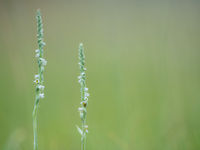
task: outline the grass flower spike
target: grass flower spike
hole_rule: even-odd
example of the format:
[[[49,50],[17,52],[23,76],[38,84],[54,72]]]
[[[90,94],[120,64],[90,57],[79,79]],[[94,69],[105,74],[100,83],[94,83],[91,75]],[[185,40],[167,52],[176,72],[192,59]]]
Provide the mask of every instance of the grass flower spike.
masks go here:
[[[81,150],[86,150],[86,135],[88,132],[88,125],[86,123],[87,108],[88,104],[88,95],[89,97],[88,88],[86,86],[86,77],[85,70],[86,72],[85,64],[85,60],[83,44],[81,43],[79,47],[79,58],[80,72],[80,76],[78,77],[81,88],[80,87],[81,97],[81,105],[78,109],[82,123],[82,127],[80,128],[77,126],[78,131],[81,135]]]
[[[33,112],[33,125],[34,143],[34,150],[38,150],[38,145],[37,128],[37,116],[39,104],[39,101],[44,98],[44,84],[43,86],[44,79],[43,75],[45,65],[46,67],[47,62],[43,57],[43,48],[45,45],[45,43],[43,41],[43,28],[42,19],[39,9],[37,12],[37,38],[38,48],[39,49],[35,50],[36,55],[35,56],[37,60],[38,66],[38,74],[35,75],[35,80],[34,82],[36,87],[36,91],[35,102]]]

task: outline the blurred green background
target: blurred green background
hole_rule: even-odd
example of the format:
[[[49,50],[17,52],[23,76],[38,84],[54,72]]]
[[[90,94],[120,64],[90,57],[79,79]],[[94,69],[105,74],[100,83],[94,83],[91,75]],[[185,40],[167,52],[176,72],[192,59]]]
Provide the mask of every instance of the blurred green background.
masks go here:
[[[38,68],[34,56],[37,48],[36,31],[36,21],[35,17],[37,8],[40,8],[43,16],[45,43],[46,41],[45,56],[48,62],[45,72],[45,99],[41,101],[39,113],[39,150],[80,150],[80,136],[75,126],[81,123],[77,109],[80,104],[79,86],[77,77],[79,73],[78,60],[78,46],[80,42],[84,43],[86,57],[87,77],[87,83],[90,94],[88,112],[88,119],[89,131],[87,145],[88,150],[200,150],[200,144],[200,27],[200,0],[194,0],[98,0],[83,1],[63,0],[36,1],[22,0],[0,0],[0,150],[33,150],[32,113],[35,92],[33,81]]]

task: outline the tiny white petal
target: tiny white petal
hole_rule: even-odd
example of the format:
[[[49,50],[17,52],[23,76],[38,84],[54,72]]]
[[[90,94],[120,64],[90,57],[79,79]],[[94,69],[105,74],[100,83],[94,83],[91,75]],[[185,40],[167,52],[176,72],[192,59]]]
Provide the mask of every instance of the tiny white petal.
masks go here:
[[[86,129],[86,133],[88,133],[88,129]]]
[[[84,128],[86,133],[88,133],[88,125],[85,125]]]
[[[89,93],[85,93],[85,97],[88,97],[89,95]]]
[[[87,104],[87,100],[85,100],[80,103],[82,105],[83,104]]]
[[[38,53],[41,51],[38,49],[36,49],[35,52]]]
[[[39,96],[39,98],[44,98],[44,93],[40,93]]]
[[[37,73],[35,76],[35,79],[38,79],[39,77],[39,75]]]
[[[43,65],[46,66],[47,65],[47,61],[45,60],[44,59]]]
[[[44,42],[42,42],[43,46],[45,46],[47,44]]]
[[[41,85],[40,84],[38,88],[42,90],[44,90],[45,86]]]
[[[44,66],[48,63],[47,62],[44,58],[40,58],[40,60],[43,66]]]
[[[78,131],[82,136],[83,132],[83,131],[76,125]]]
[[[88,88],[86,86],[85,91],[88,91]]]
[[[80,108],[79,106],[78,111],[83,111],[84,110],[81,106]]]
[[[41,55],[39,53],[36,53],[35,57],[37,58]]]

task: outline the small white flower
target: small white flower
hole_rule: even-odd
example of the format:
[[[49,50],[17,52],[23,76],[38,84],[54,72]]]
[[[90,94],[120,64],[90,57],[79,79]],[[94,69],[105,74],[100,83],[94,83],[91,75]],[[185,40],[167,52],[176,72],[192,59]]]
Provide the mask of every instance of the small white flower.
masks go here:
[[[39,74],[36,74],[35,77],[35,79],[39,79]]]
[[[77,81],[79,82],[80,84],[82,80],[83,79],[81,79]]]
[[[44,93],[40,93],[39,96],[39,98],[43,99],[44,97]]]
[[[83,107],[86,107],[87,105],[87,101],[88,103],[87,99],[85,100],[80,103]]]
[[[81,79],[82,77],[83,76],[78,76],[78,79]]]
[[[43,66],[46,66],[47,62],[44,58],[40,58],[40,60]]]
[[[45,46],[47,44],[44,42],[42,42],[42,45]]]
[[[85,75],[85,72],[83,72],[82,71],[81,76]]]
[[[86,102],[85,100],[80,103],[81,104],[87,104],[87,100]]]
[[[85,68],[82,70],[86,71],[88,69]]]
[[[79,106],[78,111],[83,112],[84,108],[80,107]]]
[[[84,128],[86,133],[88,133],[88,125],[85,125]]]
[[[85,97],[89,97],[89,93],[85,93]]]
[[[88,91],[88,88],[86,86],[85,91]]]
[[[34,82],[37,84],[39,84],[39,79],[35,79]]]
[[[38,88],[41,90],[44,90],[45,86],[41,85],[40,84]]]
[[[37,58],[41,55],[39,53],[36,53],[35,57]]]
[[[41,51],[38,49],[36,49],[35,52],[38,53]]]

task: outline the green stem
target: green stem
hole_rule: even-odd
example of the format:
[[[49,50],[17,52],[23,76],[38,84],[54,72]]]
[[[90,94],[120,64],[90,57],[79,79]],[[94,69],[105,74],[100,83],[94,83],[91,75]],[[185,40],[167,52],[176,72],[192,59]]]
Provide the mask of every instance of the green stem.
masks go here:
[[[86,150],[86,134],[84,130],[84,127],[86,124],[84,119],[82,122],[82,129],[83,133],[81,139],[81,150]]]
[[[39,99],[36,99],[34,106],[33,113],[33,127],[34,141],[34,150],[38,150],[38,144],[37,129],[37,117],[38,109]]]

